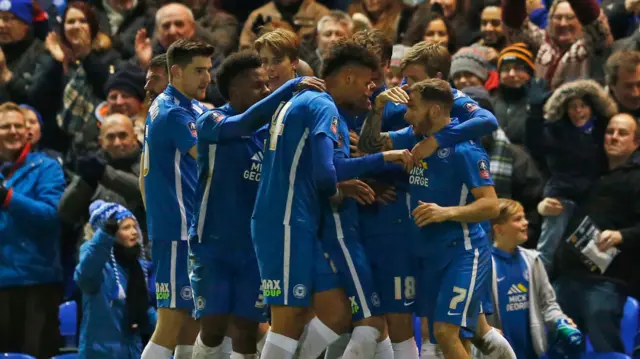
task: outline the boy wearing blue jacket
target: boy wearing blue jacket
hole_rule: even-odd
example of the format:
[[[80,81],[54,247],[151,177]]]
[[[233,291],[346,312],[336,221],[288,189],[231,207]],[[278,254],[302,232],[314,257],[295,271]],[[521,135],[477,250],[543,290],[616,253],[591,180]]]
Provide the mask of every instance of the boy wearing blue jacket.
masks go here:
[[[141,258],[143,252],[141,232],[137,221],[133,214],[121,205],[97,200],[90,205],[91,218],[85,230],[86,242],[80,247],[80,260],[74,274],[74,279],[83,293],[83,313],[80,331],[79,358],[102,359],[139,359],[142,352],[141,334],[151,335],[155,327],[157,316],[156,310],[150,303],[148,292],[148,270]]]
[[[528,240],[528,226],[523,207],[519,202],[508,199],[499,199],[500,215],[492,221],[494,244],[492,252],[494,270],[491,282],[494,310],[494,315],[487,317],[489,324],[498,329],[502,330],[519,359],[528,359],[539,358],[545,354],[550,347],[545,329],[553,335],[555,342],[564,349],[566,353],[579,351],[582,340],[582,336],[571,320],[562,311],[557,303],[554,290],[550,283],[538,251],[518,247]],[[478,352],[474,357],[483,358]]]

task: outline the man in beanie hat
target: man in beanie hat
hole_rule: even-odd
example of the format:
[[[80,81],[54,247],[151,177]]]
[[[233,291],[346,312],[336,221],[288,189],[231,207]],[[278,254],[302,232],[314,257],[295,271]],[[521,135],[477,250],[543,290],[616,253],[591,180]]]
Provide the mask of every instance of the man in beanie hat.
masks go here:
[[[28,101],[27,89],[30,84],[30,79],[35,71],[36,60],[44,50],[43,43],[34,36],[33,27],[43,23],[46,27],[48,16],[38,5],[34,5],[31,0],[0,0],[0,53],[0,102],[11,101],[23,103]]]
[[[513,143],[520,144],[524,143],[525,125],[525,120],[528,114],[528,104],[535,94],[545,91],[546,82],[538,79],[532,87],[532,81],[535,71],[535,66],[533,53],[525,43],[514,43],[502,50],[498,58],[497,68],[499,73],[500,83],[492,98],[495,114],[501,127]]]
[[[95,115],[100,124],[108,116],[114,114],[122,114],[129,117],[134,123],[134,128],[139,141],[142,142],[144,127],[144,112],[145,108],[144,104],[145,96],[145,72],[135,64],[126,64],[115,72],[108,80],[105,86],[105,91],[107,94],[107,100],[96,106]]]

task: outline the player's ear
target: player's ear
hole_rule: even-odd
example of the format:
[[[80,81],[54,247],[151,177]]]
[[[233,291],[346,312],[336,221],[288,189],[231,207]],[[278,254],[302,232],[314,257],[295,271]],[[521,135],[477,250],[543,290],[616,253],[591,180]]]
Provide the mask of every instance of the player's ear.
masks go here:
[[[170,75],[172,79],[177,77],[181,77],[182,75],[182,69],[177,64],[173,64],[170,69]]]

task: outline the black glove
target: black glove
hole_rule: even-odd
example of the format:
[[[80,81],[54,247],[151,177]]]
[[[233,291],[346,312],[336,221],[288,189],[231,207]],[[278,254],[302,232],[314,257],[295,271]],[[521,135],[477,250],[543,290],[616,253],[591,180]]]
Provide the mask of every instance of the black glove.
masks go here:
[[[96,152],[92,152],[78,157],[76,161],[76,173],[81,176],[83,180],[93,187],[97,187],[98,181],[103,177],[106,166],[106,161],[102,153]]]
[[[259,14],[254,21],[251,28],[252,32],[257,35],[264,26],[270,23],[271,23],[272,19],[271,16],[265,16],[261,14]]]
[[[117,221],[115,213],[114,212],[102,225],[102,227],[103,231],[113,236],[115,236],[119,228],[118,221]]]
[[[528,101],[530,105],[535,106],[543,106],[552,93],[553,92],[548,89],[548,85],[546,81],[542,79],[533,79],[526,85],[527,89]]]

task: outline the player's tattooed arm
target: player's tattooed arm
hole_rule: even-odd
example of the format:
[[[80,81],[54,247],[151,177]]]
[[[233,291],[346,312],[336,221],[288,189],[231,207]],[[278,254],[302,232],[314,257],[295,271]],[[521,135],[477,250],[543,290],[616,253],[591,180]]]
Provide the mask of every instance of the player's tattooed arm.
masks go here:
[[[363,124],[358,143],[358,149],[363,152],[368,153],[376,153],[393,149],[393,145],[389,134],[385,132],[381,134],[381,126],[383,110],[375,107],[370,111]]]
[[[365,120],[363,125],[358,143],[358,148],[362,151],[368,153],[374,153],[391,150],[393,149],[393,144],[388,133],[381,133],[382,121],[382,117],[384,112],[384,108],[387,102],[405,104],[409,101],[409,97],[405,90],[407,87],[406,85],[402,87],[395,87],[387,90],[381,93],[376,97],[375,104]]]

